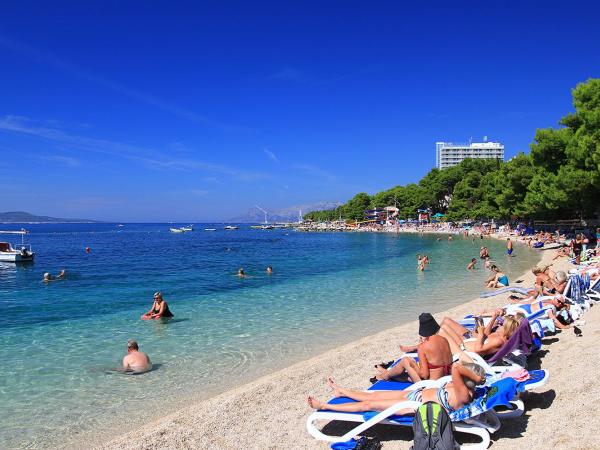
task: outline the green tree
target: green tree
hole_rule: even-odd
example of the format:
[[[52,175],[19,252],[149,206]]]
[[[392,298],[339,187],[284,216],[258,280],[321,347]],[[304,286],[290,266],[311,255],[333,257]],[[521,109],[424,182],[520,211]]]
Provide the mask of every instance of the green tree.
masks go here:
[[[362,193],[357,194],[345,204],[342,208],[343,216],[345,219],[356,220],[363,220],[365,217],[364,211],[370,209],[371,205],[371,200],[370,196],[366,193],[362,192]]]

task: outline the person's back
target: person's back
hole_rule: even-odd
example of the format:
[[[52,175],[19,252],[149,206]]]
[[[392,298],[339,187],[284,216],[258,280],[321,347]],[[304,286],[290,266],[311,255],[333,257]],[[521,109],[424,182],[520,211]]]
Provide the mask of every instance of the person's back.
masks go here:
[[[453,356],[447,339],[439,335],[432,335],[427,341],[422,343],[420,349],[426,357],[430,373],[429,379],[435,380],[447,375],[450,374],[450,370],[452,366],[452,360]]]
[[[152,364],[148,356],[143,352],[139,351],[138,345],[136,341],[130,340],[127,346],[127,355],[123,359],[122,366],[123,364],[123,370],[127,371],[138,372],[144,372],[149,370],[152,368]]]

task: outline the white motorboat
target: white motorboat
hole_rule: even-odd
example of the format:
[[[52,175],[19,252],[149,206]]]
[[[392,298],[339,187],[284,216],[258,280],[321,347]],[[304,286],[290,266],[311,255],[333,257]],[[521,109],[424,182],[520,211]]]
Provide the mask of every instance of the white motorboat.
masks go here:
[[[24,243],[24,236],[28,232],[23,229],[20,231],[0,231],[3,234],[20,234],[22,237],[22,242],[20,248],[15,248],[8,242],[0,242],[0,261],[5,262],[28,262],[33,261],[35,254],[32,250],[30,245]]]
[[[193,225],[190,225],[186,227],[181,227],[180,230],[185,231],[183,232],[193,231]]]
[[[224,229],[229,230],[236,230],[240,227],[236,226],[228,225],[229,226],[225,226]]]
[[[170,232],[175,233],[185,233],[185,230],[184,230],[180,228],[170,228]]]

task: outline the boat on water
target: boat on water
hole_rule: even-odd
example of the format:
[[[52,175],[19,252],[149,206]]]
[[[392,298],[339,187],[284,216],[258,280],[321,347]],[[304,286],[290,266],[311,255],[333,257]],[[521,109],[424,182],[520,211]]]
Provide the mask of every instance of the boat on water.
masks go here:
[[[118,228],[123,227],[125,226],[122,224],[118,224],[117,227],[120,227]]]
[[[185,227],[180,227],[180,230],[185,231],[183,232],[193,231],[193,225],[190,224],[189,226]]]
[[[224,229],[229,230],[237,230],[239,227],[238,226],[228,225],[224,227]]]
[[[8,242],[0,242],[0,262],[30,262],[34,260],[35,253],[31,250],[31,244],[24,244],[24,235],[28,233],[26,230],[22,229],[21,231],[0,231],[3,234],[20,234],[22,237],[22,242],[19,248],[15,248]]]
[[[216,231],[216,228],[205,228],[204,231]]]
[[[185,230],[184,230],[180,228],[175,228],[171,227],[170,230],[171,233],[185,233]]]

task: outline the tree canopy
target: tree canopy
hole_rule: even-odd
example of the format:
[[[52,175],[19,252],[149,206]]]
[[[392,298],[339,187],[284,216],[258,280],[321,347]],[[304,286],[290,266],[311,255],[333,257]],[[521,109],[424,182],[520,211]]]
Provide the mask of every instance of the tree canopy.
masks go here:
[[[416,184],[400,185],[370,196],[366,193],[359,193],[345,204],[333,210],[312,212],[305,215],[305,219],[321,221],[335,220],[341,217],[346,220],[360,220],[364,218],[364,210],[394,205],[400,209],[399,218],[414,218],[418,209],[427,208],[446,215],[448,220],[473,219],[552,219],[592,217],[598,213],[597,200],[600,196],[600,79],[591,79],[577,85],[572,91],[574,110],[559,121],[560,128],[537,129],[528,154],[520,153],[506,162],[487,159],[466,159],[456,166],[441,170],[433,168]]]

